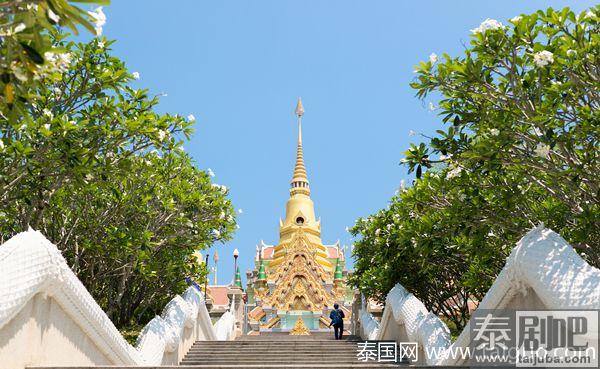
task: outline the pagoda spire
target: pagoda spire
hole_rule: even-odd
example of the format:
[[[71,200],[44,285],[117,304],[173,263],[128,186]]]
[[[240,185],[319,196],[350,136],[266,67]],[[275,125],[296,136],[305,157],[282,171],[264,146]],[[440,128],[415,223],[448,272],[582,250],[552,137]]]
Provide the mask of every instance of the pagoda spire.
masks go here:
[[[234,286],[240,288],[242,288],[241,274],[240,272],[239,265],[236,269],[235,277],[234,282]]]
[[[308,179],[305,165],[303,157],[302,136],[302,117],[304,114],[304,110],[301,99],[299,97],[296,108],[295,113],[297,117],[298,125],[297,154],[295,166],[291,183],[292,190],[292,196],[297,189],[303,189],[296,192],[303,192],[307,195],[310,195],[309,183]]]

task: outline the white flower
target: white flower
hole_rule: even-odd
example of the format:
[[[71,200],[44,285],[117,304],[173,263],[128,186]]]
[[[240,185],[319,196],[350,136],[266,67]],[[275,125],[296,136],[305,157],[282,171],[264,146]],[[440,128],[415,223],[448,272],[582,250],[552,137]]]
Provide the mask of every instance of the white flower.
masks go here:
[[[569,57],[577,55],[577,51],[576,50],[568,49],[566,53]]]
[[[537,67],[544,67],[554,61],[553,57],[553,53],[546,50],[544,50],[534,54],[534,63],[535,63]]]
[[[163,130],[159,130],[158,135],[159,141],[163,141],[166,137],[168,133],[167,132]]]
[[[520,16],[516,16],[512,18],[509,20],[513,23],[517,23],[523,18]]]
[[[103,49],[105,47],[105,43],[103,41],[99,41],[97,45],[100,49]]]
[[[543,143],[538,143],[538,144],[534,150],[535,154],[539,157],[543,158],[547,158],[549,154],[550,150],[550,147],[547,145]]]
[[[2,149],[3,150],[5,146],[2,139],[0,139],[0,149]]]
[[[409,132],[409,136],[415,136],[416,134],[417,133],[413,130],[410,130]]]
[[[135,80],[137,80],[141,77],[140,76],[139,72],[133,72],[132,75]]]
[[[19,67],[15,61],[11,66],[11,70],[17,79],[18,79],[23,82],[28,80],[28,77],[25,70]]]
[[[11,36],[24,30],[26,27],[24,23],[20,23],[14,28],[10,28],[4,31],[0,32],[0,36]]]
[[[228,188],[226,186],[217,184],[212,184],[211,186],[214,188],[219,189],[224,195],[227,192]]]
[[[540,129],[537,127],[533,127],[533,132],[536,136],[540,137],[544,135],[544,134],[541,129]]]
[[[466,199],[466,195],[463,193],[459,193],[458,195],[458,199],[461,201],[465,201]]]
[[[71,63],[72,59],[72,54],[70,53],[61,53],[59,54],[58,55],[58,60],[60,64],[66,68]]]
[[[498,136],[500,132],[498,129],[494,128],[492,129],[490,129],[490,135],[494,136]]]
[[[60,21],[60,17],[56,14],[49,8],[48,11],[48,16],[54,23],[58,23]]]
[[[489,30],[494,30],[503,29],[504,27],[501,22],[496,21],[498,20],[490,19],[489,18],[484,21],[476,28],[471,30],[472,33],[484,33]]]
[[[377,230],[376,228],[375,235],[377,238],[380,234],[381,230],[378,228]]]
[[[44,58],[47,63],[44,64],[44,68],[46,72],[65,72],[68,68],[71,62],[72,56],[70,53],[64,53],[44,52]]]
[[[211,168],[209,168],[208,167],[207,172],[210,177],[214,177],[215,175]]]
[[[26,25],[23,23],[18,24],[16,27],[15,27],[13,31],[14,33],[18,33],[26,29]]]
[[[243,213],[243,209],[238,209],[238,213],[241,214]]]
[[[195,117],[193,114],[189,114],[187,117],[187,120],[190,121],[195,121],[196,118]]]
[[[430,101],[428,106],[430,111],[434,111],[436,109],[435,105],[431,102]]]
[[[429,59],[429,60],[431,64],[435,64],[437,62],[438,58],[437,54],[434,53],[430,54]]]
[[[47,130],[50,130],[51,126],[50,124],[44,124],[44,128]]]
[[[212,229],[212,234],[213,234],[215,238],[220,238],[221,234],[219,230],[214,229],[213,231]]]
[[[447,172],[446,177],[446,179],[450,179],[455,177],[459,175],[462,172],[462,168],[460,167],[456,167]]]
[[[88,13],[91,19],[95,24],[95,29],[98,36],[102,34],[102,27],[105,25],[106,21],[106,15],[102,12],[102,7],[98,7],[95,11],[88,11]]]

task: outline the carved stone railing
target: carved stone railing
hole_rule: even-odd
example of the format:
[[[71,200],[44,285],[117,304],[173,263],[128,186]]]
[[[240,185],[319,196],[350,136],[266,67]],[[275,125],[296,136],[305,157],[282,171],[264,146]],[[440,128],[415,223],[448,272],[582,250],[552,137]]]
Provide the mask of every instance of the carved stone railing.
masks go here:
[[[361,295],[361,308],[359,313],[359,317],[361,333],[360,336],[366,340],[376,340],[379,334],[380,323],[370,314],[368,310],[367,301],[363,295]]]
[[[195,340],[233,339],[232,335],[217,333],[233,324],[230,316],[213,327],[201,292],[194,287],[188,288],[182,296],[175,296],[166,306],[161,314],[150,321],[141,332],[135,347],[129,345],[104,312],[69,267],[58,249],[40,233],[32,230],[18,234],[0,246],[0,361],[3,367],[18,369],[28,366],[72,365],[177,365]]]
[[[236,319],[234,314],[235,300],[235,294],[232,298],[229,308],[220,318],[215,324],[214,328],[216,336],[216,340],[232,340],[236,338]]]
[[[518,242],[508,258],[505,266],[477,308],[487,310],[512,309],[534,310],[551,309],[600,309],[600,271],[586,263],[562,237],[542,225],[531,230]],[[367,311],[364,299],[360,317],[362,339],[385,340],[390,339],[402,342],[417,342],[419,346],[419,364],[434,365],[467,365],[466,359],[453,353],[460,352],[459,348],[467,348],[471,344],[469,330],[465,329],[454,343],[451,342],[448,328],[438,317],[428,311],[422,303],[398,283],[388,294],[380,324]],[[436,352],[438,355],[427,356],[424,352]]]

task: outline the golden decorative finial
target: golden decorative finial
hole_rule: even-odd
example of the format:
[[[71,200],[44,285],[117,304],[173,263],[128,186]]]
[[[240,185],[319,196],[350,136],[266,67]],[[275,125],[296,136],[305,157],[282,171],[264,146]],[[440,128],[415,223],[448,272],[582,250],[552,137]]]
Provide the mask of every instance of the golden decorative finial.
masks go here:
[[[298,117],[302,117],[304,113],[304,109],[302,103],[301,98],[298,98],[297,106],[296,107],[295,112]]]
[[[304,113],[304,109],[300,98],[299,97],[295,112],[298,118],[298,132],[297,151],[297,155],[296,162],[292,179],[291,183],[292,185],[291,191],[292,195],[296,193],[302,193],[309,196],[310,192],[309,185],[305,166],[303,157],[302,138],[302,116]]]
[[[298,317],[298,318],[294,327],[289,333],[289,335],[310,335],[310,331],[309,330],[306,326],[302,317]]]

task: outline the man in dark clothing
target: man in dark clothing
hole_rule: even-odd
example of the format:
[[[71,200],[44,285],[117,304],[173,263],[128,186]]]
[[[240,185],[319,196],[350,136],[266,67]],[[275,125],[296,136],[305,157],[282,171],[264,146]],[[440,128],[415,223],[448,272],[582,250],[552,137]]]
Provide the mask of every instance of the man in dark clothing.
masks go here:
[[[343,335],[343,320],[345,317],[344,313],[340,308],[339,310],[339,306],[336,302],[334,305],[334,310],[331,311],[330,316],[331,321],[330,328],[333,324],[335,339],[337,340],[341,340]]]

